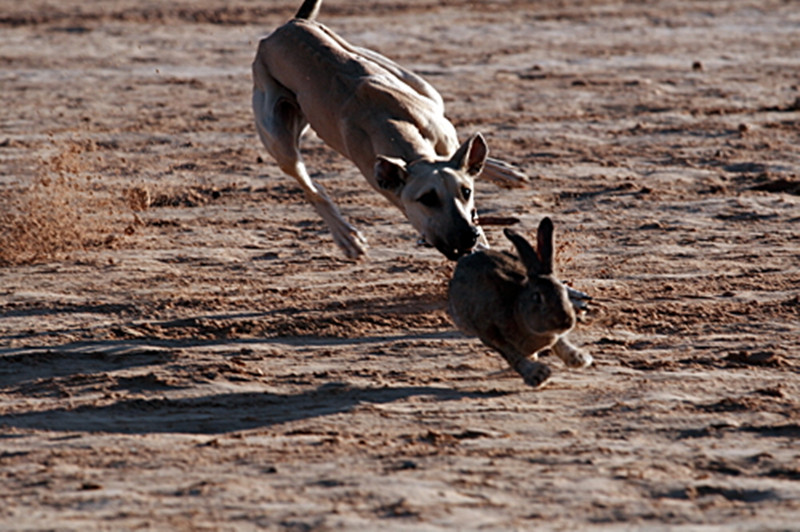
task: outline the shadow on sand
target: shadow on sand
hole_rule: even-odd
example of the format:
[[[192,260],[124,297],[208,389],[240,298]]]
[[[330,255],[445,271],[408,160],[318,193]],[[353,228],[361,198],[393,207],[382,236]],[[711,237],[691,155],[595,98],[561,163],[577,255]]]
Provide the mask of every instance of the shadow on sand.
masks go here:
[[[314,418],[349,411],[358,405],[388,403],[414,396],[430,396],[439,401],[455,401],[465,398],[493,397],[505,394],[498,391],[461,391],[443,387],[422,386],[361,388],[331,381],[315,389],[295,394],[282,394],[254,392],[236,393],[187,398],[164,398],[120,400],[111,404],[80,406],[74,409],[60,408],[36,412],[0,415],[0,425],[58,431],[103,432],[136,434],[173,432],[177,433],[218,434],[265,427],[286,422]]]

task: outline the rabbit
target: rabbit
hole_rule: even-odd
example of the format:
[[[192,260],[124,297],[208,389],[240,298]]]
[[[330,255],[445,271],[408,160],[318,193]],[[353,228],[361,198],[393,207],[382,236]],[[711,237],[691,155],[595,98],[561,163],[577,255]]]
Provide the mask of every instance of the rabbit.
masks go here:
[[[590,366],[594,358],[569,343],[566,336],[576,323],[576,315],[566,286],[554,277],[554,227],[550,218],[544,218],[538,226],[536,250],[521,235],[510,229],[503,231],[516,248],[518,257],[510,253],[491,250],[482,250],[459,259],[449,286],[448,295],[448,310],[457,328],[468,335],[477,336],[486,345],[500,352],[509,365],[522,376],[526,384],[538,388],[545,384],[551,374],[550,368],[537,360],[538,353],[549,348],[570,368],[582,368]]]

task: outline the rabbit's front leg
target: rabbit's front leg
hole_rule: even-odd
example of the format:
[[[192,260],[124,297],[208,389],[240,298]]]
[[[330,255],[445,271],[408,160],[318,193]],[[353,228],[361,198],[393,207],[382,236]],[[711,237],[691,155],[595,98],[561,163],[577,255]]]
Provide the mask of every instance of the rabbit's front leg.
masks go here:
[[[505,336],[497,326],[493,325],[486,330],[484,335],[481,337],[484,344],[498,351],[510,366],[522,376],[526,384],[535,388],[538,388],[544,385],[551,375],[551,369],[545,364],[537,361],[537,354],[535,353],[530,357],[519,349],[512,343],[507,340]]]
[[[587,353],[574,346],[567,340],[565,336],[561,336],[553,346],[552,349],[559,358],[570,368],[584,368],[590,366],[593,361],[593,357]]]
[[[549,379],[552,372],[550,368],[545,364],[526,357],[520,359],[514,367],[514,368],[523,378],[526,384],[535,388],[541,388]]]

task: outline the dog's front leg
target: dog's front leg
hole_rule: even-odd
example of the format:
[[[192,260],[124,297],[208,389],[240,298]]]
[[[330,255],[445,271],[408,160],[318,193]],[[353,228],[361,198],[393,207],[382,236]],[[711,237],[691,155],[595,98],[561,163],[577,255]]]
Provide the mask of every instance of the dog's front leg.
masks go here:
[[[358,230],[344,219],[336,204],[332,201],[323,187],[312,180],[308,174],[305,166],[299,157],[289,164],[279,164],[282,170],[296,180],[303,190],[308,200],[329,228],[335,242],[349,258],[357,258],[366,254],[368,246],[366,240]]]
[[[313,181],[306,175],[305,179],[297,178],[303,188],[307,197],[319,215],[323,218],[331,233],[335,242],[349,258],[357,258],[366,254],[368,246],[366,240],[358,230],[344,219],[335,203],[331,200],[323,187]]]

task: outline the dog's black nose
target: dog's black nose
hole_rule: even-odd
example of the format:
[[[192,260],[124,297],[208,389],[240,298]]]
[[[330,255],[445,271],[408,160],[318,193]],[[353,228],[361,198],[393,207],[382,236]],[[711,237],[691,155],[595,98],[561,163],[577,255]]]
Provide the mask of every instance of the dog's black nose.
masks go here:
[[[469,247],[470,249],[474,248],[478,241],[481,235],[480,229],[476,226],[472,226],[470,229],[471,234],[469,240]]]
[[[473,251],[477,244],[481,234],[479,229],[473,225],[467,232],[463,233],[458,246],[456,249],[456,254],[458,257],[468,254]]]

